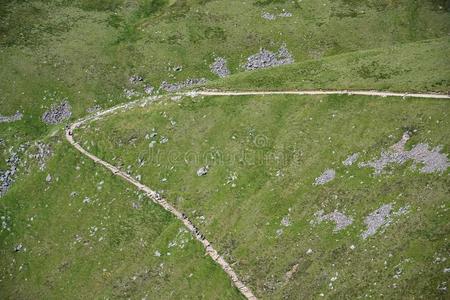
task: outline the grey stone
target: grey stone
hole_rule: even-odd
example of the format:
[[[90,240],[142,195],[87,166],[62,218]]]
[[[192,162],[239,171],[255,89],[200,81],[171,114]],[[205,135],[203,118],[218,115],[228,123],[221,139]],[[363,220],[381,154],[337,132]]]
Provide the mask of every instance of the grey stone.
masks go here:
[[[20,162],[19,152],[24,152],[27,145],[20,145],[17,152],[15,152],[11,150],[10,153],[10,157],[6,160],[7,166],[8,164],[8,169],[4,170],[0,170],[0,197],[4,195],[8,190],[14,182],[15,178]]]
[[[18,244],[14,247],[14,251],[16,252],[19,252],[23,250],[23,245],[20,243]]]
[[[211,72],[222,78],[226,77],[230,75],[230,72],[228,68],[226,59],[222,57],[216,57],[214,61],[210,66],[210,68]]]
[[[271,67],[288,64],[293,64],[294,60],[292,56],[286,47],[286,45],[282,45],[279,49],[277,53],[272,52],[262,48],[259,53],[252,55],[247,58],[247,63],[243,66],[247,70],[252,70]]]
[[[267,20],[275,20],[276,18],[277,17],[273,14],[267,12],[263,12],[261,15],[261,17]]]
[[[359,163],[359,167],[370,167],[374,169],[374,175],[381,175],[385,167],[392,164],[396,164],[401,165],[405,163],[409,160],[413,161],[415,168],[419,162],[422,165],[420,172],[424,173],[445,172],[450,165],[448,161],[447,154],[440,153],[442,149],[440,146],[429,149],[430,147],[426,144],[421,143],[416,145],[410,150],[405,150],[406,143],[410,138],[409,132],[405,132],[400,141],[395,144],[387,151],[382,151],[379,158],[372,161]]]
[[[285,18],[292,17],[292,13],[288,12],[283,10],[283,12],[277,15],[280,17]]]
[[[68,101],[65,100],[58,105],[53,105],[48,111],[44,112],[43,116],[42,117],[43,122],[47,123],[48,124],[57,124],[61,123],[71,117],[72,112],[71,111],[71,107]]]
[[[200,168],[199,168],[196,173],[198,177],[199,176],[200,178],[200,176],[204,176],[208,173],[209,169],[209,166],[205,166]]]
[[[391,212],[392,208],[392,204],[385,204],[370,214],[365,218],[364,222],[367,226],[367,230],[362,233],[361,235],[363,239],[365,239],[375,234],[380,227],[385,226],[389,224],[391,220],[389,216]]]
[[[142,77],[138,75],[134,75],[130,77],[129,80],[130,84],[137,84],[143,81],[143,77]]]
[[[359,157],[359,153],[355,153],[351,155],[346,158],[346,160],[342,161],[342,164],[345,166],[350,166],[357,161]]]
[[[124,94],[127,99],[130,99],[134,97],[139,96],[139,92],[138,94],[135,90],[129,89],[124,89]]]
[[[316,212],[314,216],[315,216],[315,221],[314,219],[313,223],[320,223],[324,221],[333,221],[336,225],[334,229],[335,232],[339,231],[345,228],[353,223],[353,219],[340,212],[336,211],[330,213],[325,215],[323,210],[319,210],[321,211]]]
[[[23,115],[22,113],[18,112],[17,111],[14,115],[10,116],[4,116],[0,115],[0,123],[6,123],[18,121],[22,119]]]
[[[208,81],[204,78],[195,78],[193,79],[188,79],[182,82],[174,83],[169,83],[165,81],[162,82],[160,88],[161,89],[168,92],[174,92],[184,88],[206,83]]]
[[[148,95],[151,95],[153,93],[154,89],[154,87],[150,85],[146,85],[144,88],[144,92]]]
[[[335,171],[332,169],[328,169],[324,171],[321,176],[317,177],[314,184],[317,185],[322,185],[334,179],[336,175]]]

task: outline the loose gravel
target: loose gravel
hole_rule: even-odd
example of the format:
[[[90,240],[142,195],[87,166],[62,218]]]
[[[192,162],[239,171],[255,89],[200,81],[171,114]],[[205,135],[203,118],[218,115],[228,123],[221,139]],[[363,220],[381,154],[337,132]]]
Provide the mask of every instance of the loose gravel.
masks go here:
[[[391,222],[390,215],[392,208],[392,204],[385,204],[370,214],[365,218],[364,222],[367,226],[367,230],[362,233],[361,235],[363,239],[365,239],[373,235],[377,232],[379,228],[383,226],[386,226]]]
[[[134,75],[130,77],[129,80],[130,84],[138,84],[142,82],[143,82],[144,79],[142,79],[144,78],[138,75]]]
[[[48,124],[57,124],[61,123],[71,117],[72,112],[71,111],[71,107],[68,101],[64,101],[57,105],[53,105],[50,110],[49,110],[45,112],[44,113],[42,117],[43,122],[47,123]]]
[[[337,232],[344,229],[353,223],[353,219],[340,212],[336,211],[330,213],[325,215],[323,210],[320,210],[314,214],[315,218],[314,222],[312,223],[318,224],[324,221],[333,221],[336,225],[333,231]]]
[[[144,88],[144,92],[148,95],[151,95],[153,93],[154,89],[154,87],[150,85],[146,85]]]
[[[292,17],[292,13],[288,12],[283,10],[282,13],[281,13],[277,15],[267,12],[263,12],[261,15],[262,18],[267,20],[272,21],[277,19],[277,17],[284,18]]]
[[[414,163],[414,168],[416,168],[418,163],[423,164],[419,171],[422,173],[427,173],[442,172],[446,171],[450,164],[448,161],[447,154],[440,153],[443,148],[440,146],[429,149],[428,144],[421,143],[416,145],[410,150],[405,150],[405,144],[410,139],[410,135],[406,131],[403,135],[401,140],[392,146],[390,150],[386,151],[382,151],[379,158],[375,160],[367,162],[363,162],[359,164],[359,167],[369,167],[374,168],[374,175],[380,175],[387,166],[393,164],[397,164],[401,165],[412,159]]]
[[[200,84],[204,84],[208,81],[204,78],[195,78],[193,79],[188,79],[182,82],[174,83],[169,83],[165,81],[162,82],[160,88],[161,89],[168,92],[174,92],[184,88],[189,87]]]
[[[221,57],[216,57],[214,61],[210,66],[210,68],[211,72],[220,77],[221,79],[230,75],[230,72],[227,65],[227,61],[225,58]]]
[[[6,161],[8,168],[7,170],[0,170],[0,197],[4,195],[8,190],[10,188],[14,181],[14,179],[17,173],[20,161],[19,152],[24,152],[26,148],[26,145],[21,145],[18,150],[17,152],[11,151],[10,152],[10,156]]]
[[[295,60],[286,47],[286,45],[282,45],[279,49],[277,53],[272,52],[262,48],[259,53],[252,55],[247,58],[247,63],[243,66],[247,70],[252,70],[277,66],[281,65],[292,64]]]
[[[42,142],[39,141],[34,143],[35,149],[32,153],[29,154],[29,158],[35,160],[38,164],[39,170],[43,171],[45,169],[47,160],[53,153],[51,148],[50,145],[46,144]]]
[[[10,116],[4,116],[0,115],[0,123],[8,123],[18,121],[22,119],[23,115],[22,113],[18,112],[17,111],[14,115]]]
[[[263,12],[261,15],[261,17],[267,20],[275,20],[276,18],[277,17],[273,14],[267,12]]]
[[[342,161],[342,164],[345,166],[350,166],[355,163],[358,159],[359,157],[359,153],[355,153],[351,155],[346,158],[346,160]]]
[[[326,169],[322,174],[322,175],[316,178],[315,181],[314,185],[322,185],[328,182],[329,182],[335,178],[336,174],[335,170],[331,169]]]

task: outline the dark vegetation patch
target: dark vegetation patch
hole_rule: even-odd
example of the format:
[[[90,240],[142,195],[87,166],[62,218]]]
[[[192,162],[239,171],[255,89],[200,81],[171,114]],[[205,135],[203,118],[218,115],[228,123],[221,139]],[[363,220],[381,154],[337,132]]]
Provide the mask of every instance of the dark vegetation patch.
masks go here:
[[[252,3],[257,6],[265,6],[273,4],[284,4],[290,1],[288,0],[257,0]]]

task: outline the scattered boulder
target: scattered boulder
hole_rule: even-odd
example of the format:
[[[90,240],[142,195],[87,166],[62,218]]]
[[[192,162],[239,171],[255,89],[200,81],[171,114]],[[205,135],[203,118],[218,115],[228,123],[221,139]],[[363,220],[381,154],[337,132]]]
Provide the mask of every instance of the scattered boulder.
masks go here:
[[[151,95],[153,93],[154,89],[154,87],[150,85],[146,85],[144,88],[144,92],[148,95]]]
[[[267,20],[275,20],[276,18],[277,17],[273,14],[267,12],[263,12],[261,15],[261,17]]]
[[[13,184],[20,162],[19,152],[24,152],[26,147],[26,145],[21,145],[18,150],[17,152],[10,151],[10,157],[6,160],[7,166],[8,164],[9,169],[5,170],[0,170],[0,197],[4,195],[11,186]]]
[[[49,173],[46,178],[46,182],[50,183],[52,181],[52,177]]]
[[[247,63],[243,66],[247,70],[252,70],[271,67],[288,64],[293,64],[294,60],[292,56],[286,47],[286,45],[282,45],[279,49],[277,53],[274,53],[263,48],[261,49],[259,53],[252,55],[247,58]]]
[[[200,176],[204,176],[208,173],[209,169],[209,166],[205,166],[200,168],[199,168],[196,173],[198,177],[199,176],[200,178]]]
[[[271,13],[265,12],[264,11],[261,15],[262,18],[267,20],[272,21],[276,19],[277,19],[277,17],[283,18],[292,17],[292,13],[288,12],[284,10],[283,9],[282,13],[281,13],[277,15]]]
[[[359,153],[355,153],[351,155],[350,155],[345,159],[347,160],[342,161],[342,164],[345,166],[350,166],[357,161],[359,157]]]
[[[130,84],[138,84],[142,82],[144,80],[143,77],[142,77],[138,75],[134,75],[130,77],[129,80]]]
[[[139,93],[134,90],[126,89],[123,90],[123,91],[126,98],[129,99],[133,98],[134,97],[139,96]]]
[[[316,219],[311,222],[314,224],[318,224],[324,221],[331,221],[335,222],[336,225],[334,229],[334,233],[344,229],[353,223],[353,219],[340,212],[336,211],[330,213],[325,215],[323,210],[320,210],[314,214],[315,218]]]
[[[280,224],[281,225],[287,227],[291,226],[291,221],[289,217],[290,216],[284,216],[281,221]]]
[[[47,123],[48,124],[57,124],[61,123],[71,117],[72,112],[71,111],[71,107],[68,101],[64,101],[57,105],[53,105],[48,111],[44,112],[43,116],[42,117],[43,122]]]
[[[162,82],[160,88],[161,89],[168,92],[174,92],[184,88],[206,83],[208,81],[204,78],[195,78],[193,79],[188,79],[182,82],[174,83],[169,83],[165,81]]]
[[[315,181],[314,185],[322,185],[334,179],[336,175],[335,170],[331,169],[326,169],[322,174],[322,175],[316,178]]]
[[[210,66],[210,68],[211,72],[222,78],[226,77],[230,75],[230,72],[227,65],[227,61],[225,58],[221,57],[216,57],[214,61]]]
[[[284,18],[292,17],[293,15],[292,13],[282,10],[284,11],[277,16]]]
[[[172,71],[177,72],[181,72],[183,69],[182,65],[177,65],[173,67],[172,70]]]
[[[167,137],[161,136],[160,143],[161,144],[166,144],[169,140]]]
[[[53,154],[51,147],[47,144],[39,141],[34,143],[34,151],[33,149],[31,154],[29,154],[29,158],[37,161],[39,168],[42,172],[45,168],[47,159]]]
[[[14,115],[10,116],[4,116],[0,115],[0,123],[8,123],[18,121],[22,119],[23,115],[23,114],[17,111]]]
[[[23,245],[21,243],[17,244],[14,248],[14,252],[19,252],[23,250]]]

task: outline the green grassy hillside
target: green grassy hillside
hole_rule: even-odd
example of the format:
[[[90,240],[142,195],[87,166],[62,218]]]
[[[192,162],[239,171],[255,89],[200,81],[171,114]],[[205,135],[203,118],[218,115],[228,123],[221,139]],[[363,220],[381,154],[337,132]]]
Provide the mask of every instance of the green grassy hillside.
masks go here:
[[[203,247],[195,241],[171,215],[128,185],[85,158],[81,158],[78,152],[65,142],[58,138],[53,141],[57,144],[54,157],[48,163],[45,171],[34,170],[32,174],[17,182],[1,202],[0,215],[2,219],[1,237],[1,267],[0,299],[62,299],[110,298],[189,299],[197,298],[208,299],[241,299],[239,292],[232,287],[228,278],[214,262],[203,254]],[[19,252],[13,251],[20,243],[24,249]],[[50,183],[46,179],[49,173],[52,178]]]
[[[357,89],[368,90],[372,89],[405,92],[427,92],[448,93],[450,89],[450,69],[441,67],[450,64],[450,40],[445,39],[428,40],[385,48],[352,52],[316,60],[310,60],[273,68],[240,73],[221,80],[217,80],[208,84],[206,88],[214,88],[232,90],[280,90],[311,89]]]
[[[235,299],[241,297],[221,269],[205,256],[202,247],[180,231],[181,224],[119,179],[85,159],[65,142],[62,128],[97,107],[102,109],[145,96],[144,85],[151,85],[157,91],[163,81],[178,82],[191,78],[205,78],[209,81],[199,88],[238,90],[323,89],[377,89],[397,91],[421,91],[445,93],[449,91],[449,2],[445,0],[332,0],[272,1],[172,0],[6,0],[0,2],[0,116],[9,116],[20,110],[24,118],[12,123],[0,123],[0,176],[10,167],[7,161],[16,151],[21,160],[9,192],[0,197],[0,299],[120,298],[146,299]],[[141,177],[143,182],[162,192],[193,219],[257,295],[264,298],[301,298],[364,296],[395,298],[445,298],[447,246],[444,237],[448,234],[448,174],[421,174],[410,169],[411,161],[375,178],[369,168],[344,167],[339,163],[353,152],[361,152],[360,161],[367,161],[400,139],[406,129],[414,133],[407,147],[424,141],[431,146],[443,145],[442,153],[448,153],[448,102],[443,100],[391,99],[340,96],[320,97],[295,97],[187,98],[177,104],[168,97],[161,103],[108,118],[76,133],[90,150]],[[387,230],[363,241],[360,236],[365,216],[386,203],[393,203],[393,210],[410,205],[409,213],[395,218]],[[245,71],[242,65],[262,47],[275,52],[284,44],[295,60],[295,64],[263,70]],[[344,211],[353,218],[353,225],[334,235],[332,223],[309,224],[319,209]],[[46,125],[41,119],[44,112],[65,100],[72,106],[72,117],[57,125]],[[232,76],[221,80],[210,71],[210,65],[217,56],[226,58]],[[323,186],[313,186],[314,180],[327,168],[336,168],[337,179]],[[145,136],[154,129],[170,140],[151,149]],[[206,177],[196,177],[195,171],[206,163],[212,167]],[[48,159],[40,157],[40,141],[52,152]],[[129,80],[132,75],[143,76],[143,82],[133,85]],[[287,215],[292,225],[279,225]],[[146,159],[146,164],[138,169],[139,159]],[[263,18],[264,14],[274,15],[274,21]]]
[[[380,176],[373,176],[373,169],[354,166],[345,167],[342,163],[351,153],[361,153],[358,162],[370,161],[399,140],[406,130],[414,134],[407,144],[408,150],[418,143],[426,143],[432,148],[442,144],[442,153],[448,153],[448,102],[444,100],[430,100],[359,97],[355,96],[304,97],[294,96],[266,96],[262,97],[236,97],[186,98],[177,104],[167,100],[146,109],[134,110],[96,122],[78,133],[85,147],[102,158],[126,169],[134,176],[141,176],[144,183],[158,190],[163,190],[168,199],[198,223],[200,227],[217,245],[259,296],[265,298],[296,298],[297,294],[308,299],[324,294],[328,298],[358,297],[417,298],[440,298],[445,293],[437,288],[446,279],[445,264],[436,261],[437,257],[446,256],[447,244],[443,238],[448,231],[448,172],[422,174],[409,162],[401,166],[393,164]],[[392,224],[366,240],[361,237],[366,216],[381,206],[393,203],[393,209],[408,208],[406,215],[392,216]],[[315,213],[322,209],[327,213],[337,210],[351,216],[355,222],[344,230],[333,233],[333,223],[311,225]],[[328,167],[337,171],[336,179],[322,186],[314,186],[315,179]],[[210,171],[205,177],[197,177],[196,169],[209,164]],[[295,264],[299,270],[287,281],[286,274]],[[286,227],[280,224],[286,215],[292,224]],[[149,147],[152,131],[157,133],[153,147]],[[168,143],[160,144],[161,137],[168,137]]]

